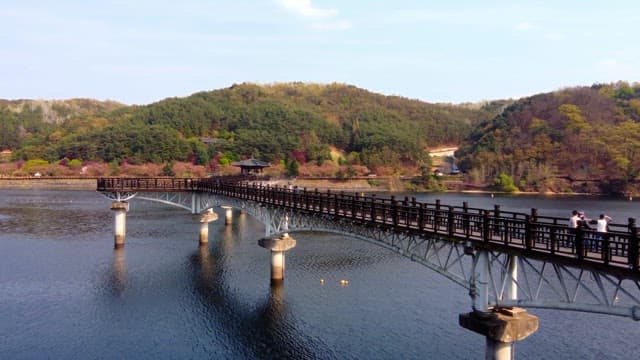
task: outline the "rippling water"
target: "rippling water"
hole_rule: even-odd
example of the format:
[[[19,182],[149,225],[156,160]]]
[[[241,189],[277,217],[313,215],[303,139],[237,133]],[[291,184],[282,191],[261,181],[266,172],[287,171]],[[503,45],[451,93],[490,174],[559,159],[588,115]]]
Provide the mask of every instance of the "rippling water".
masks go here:
[[[270,253],[256,244],[265,229],[248,215],[235,217],[233,226],[225,227],[221,219],[210,224],[210,245],[198,247],[199,217],[159,204],[133,201],[127,217],[127,236],[125,249],[113,251],[113,217],[107,200],[93,192],[31,191],[0,191],[0,359],[194,358],[248,359],[273,358],[318,359],[484,359],[484,338],[458,326],[458,314],[469,311],[471,302],[466,290],[422,266],[372,244],[350,238],[320,233],[294,233],[298,245],[288,253],[285,285],[270,287]],[[530,311],[540,318],[540,331],[516,345],[518,359],[628,359],[640,353],[640,323],[624,318],[590,314],[534,309]],[[639,209],[635,202],[594,198],[499,197],[491,200],[485,195],[438,194],[418,196],[418,200],[429,201],[441,197],[443,204],[468,201],[470,206],[489,207],[496,203],[510,211],[527,211],[531,207],[538,207],[541,214],[563,216],[575,207],[595,214],[603,210],[624,221]],[[347,287],[339,284],[342,279],[350,281]]]

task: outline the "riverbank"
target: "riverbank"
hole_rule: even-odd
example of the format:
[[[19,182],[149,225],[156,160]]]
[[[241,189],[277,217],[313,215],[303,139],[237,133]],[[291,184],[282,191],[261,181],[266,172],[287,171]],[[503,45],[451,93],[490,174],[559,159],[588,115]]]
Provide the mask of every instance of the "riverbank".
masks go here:
[[[285,187],[290,186],[311,191],[317,189],[321,191],[366,192],[411,191],[404,186],[404,181],[397,178],[385,177],[378,178],[339,179],[325,178],[316,179],[308,178],[284,179],[270,180],[267,184]],[[0,177],[0,190],[32,189],[39,190],[92,191],[97,189],[96,178],[40,177]],[[441,192],[501,194],[493,190],[475,187],[465,187],[457,184]],[[595,196],[604,194],[590,193],[565,193],[547,192],[543,195],[560,195]],[[537,192],[516,192],[510,194],[525,195],[541,195]],[[632,196],[623,196],[631,200]]]
[[[34,189],[35,190],[96,190],[97,185],[95,178],[47,178],[25,177],[0,177],[0,190]]]

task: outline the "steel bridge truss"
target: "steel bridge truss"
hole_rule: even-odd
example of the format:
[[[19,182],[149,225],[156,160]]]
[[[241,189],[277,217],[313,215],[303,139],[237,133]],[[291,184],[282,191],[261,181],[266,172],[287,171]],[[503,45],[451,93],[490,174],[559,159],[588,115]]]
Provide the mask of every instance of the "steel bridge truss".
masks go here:
[[[441,274],[469,291],[474,309],[484,310],[488,307],[512,307],[559,309],[622,316],[640,320],[640,281],[619,277],[593,269],[582,268],[485,249],[472,242],[453,239],[443,234],[427,234],[409,230],[399,230],[390,225],[369,223],[339,216],[314,214],[303,210],[267,205],[257,202],[216,195],[192,193],[151,192],[134,195],[137,199],[154,201],[180,207],[195,214],[220,205],[231,206],[246,212],[265,224],[265,236],[272,236],[295,231],[319,231],[335,233],[363,240],[386,248]]]

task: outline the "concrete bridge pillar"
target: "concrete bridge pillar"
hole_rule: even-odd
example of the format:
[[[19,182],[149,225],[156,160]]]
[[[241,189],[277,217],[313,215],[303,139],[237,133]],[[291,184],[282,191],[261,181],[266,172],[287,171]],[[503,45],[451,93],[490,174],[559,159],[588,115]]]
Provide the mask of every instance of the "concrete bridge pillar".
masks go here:
[[[114,248],[117,249],[124,247],[126,232],[126,214],[129,209],[129,203],[122,201],[116,201],[111,204],[111,210],[115,212],[114,219],[115,217],[114,226]]]
[[[485,359],[490,360],[509,360],[514,359],[513,346],[514,342],[524,339],[538,330],[538,317],[528,314],[526,310],[514,307],[492,308],[488,306],[489,280],[489,259],[487,250],[477,250],[475,256],[474,280],[472,284],[473,312],[458,315],[460,326],[485,336],[486,340]],[[518,256],[510,256],[507,275],[509,278],[506,290],[506,298],[513,300],[517,300],[517,285],[518,277],[517,270]]]
[[[285,265],[285,252],[295,247],[296,245],[296,240],[292,238],[286,233],[277,238],[263,238],[258,241],[259,246],[271,250],[271,284],[277,285],[284,281]]]
[[[200,224],[201,222],[200,231],[199,241],[200,245],[208,243],[209,223],[218,219],[218,215],[210,209],[200,217]]]
[[[231,225],[232,223],[232,209],[234,209],[230,206],[221,206],[224,210],[225,208],[225,225]]]
[[[528,313],[525,309],[515,308],[496,308],[487,313],[476,311],[459,315],[459,323],[462,327],[480,334],[486,336],[486,342],[485,359],[490,360],[510,360],[516,357],[512,352],[512,346],[515,341],[522,340],[537,331],[538,327],[538,318]]]

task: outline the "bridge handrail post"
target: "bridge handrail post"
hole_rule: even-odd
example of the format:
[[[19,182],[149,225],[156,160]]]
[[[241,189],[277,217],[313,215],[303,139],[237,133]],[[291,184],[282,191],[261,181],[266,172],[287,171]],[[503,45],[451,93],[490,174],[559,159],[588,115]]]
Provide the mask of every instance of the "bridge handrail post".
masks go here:
[[[398,226],[398,202],[395,198],[394,196],[391,196],[391,210],[392,224],[395,226],[393,227]]]
[[[298,190],[297,185],[294,189],[290,190],[288,190],[284,187],[282,188],[285,193],[289,199],[290,207],[294,208],[298,208]]]
[[[637,271],[639,268],[639,252],[638,235],[638,231],[635,218],[628,218],[628,227],[630,234],[629,238],[629,242],[628,261],[629,265],[632,269]]]
[[[375,200],[376,196],[377,195],[373,194],[371,196],[371,208],[370,213],[371,217],[371,221],[376,222],[376,215],[377,217],[376,210],[376,204]]]
[[[483,210],[483,227],[482,225],[483,233],[483,240],[488,243],[491,239],[490,232],[490,220],[489,211],[487,210]]]
[[[400,218],[398,222],[403,224],[404,226],[409,227],[411,223],[411,215],[413,211],[409,206],[409,200],[408,196],[405,196],[402,206],[399,210],[400,212]]]
[[[360,199],[359,194],[356,192],[351,198],[351,216],[353,219],[357,218],[358,208],[359,207],[361,202]]]
[[[583,226],[579,226],[574,230],[576,230],[575,235],[575,250],[577,258],[581,260],[584,258],[584,231],[582,227]]]
[[[425,226],[424,227],[425,217],[425,210],[424,203],[418,203],[419,206],[417,210],[418,211],[417,218],[418,227],[421,231],[424,230]]]
[[[549,239],[550,244],[549,245],[551,254],[555,254],[557,246],[557,228],[555,224],[552,226],[550,226]]]
[[[532,222],[533,217],[530,215],[525,215],[525,248],[530,251],[533,247],[533,238],[532,234],[533,228],[533,220]]]
[[[453,206],[449,206],[448,208],[447,219],[448,237],[453,237],[455,232],[455,228]]]
[[[407,220],[407,224],[409,227],[414,225],[414,221],[417,227],[418,225],[418,219],[419,215],[418,214],[419,210],[417,202],[414,196],[411,199],[411,206],[409,211],[408,209]]]
[[[388,207],[389,205],[383,201],[385,200],[383,199],[378,199],[378,204],[380,204],[380,208],[382,211],[381,217],[383,225],[384,224],[386,224],[388,219],[387,219],[389,215]]]
[[[271,204],[271,203],[267,197],[269,189],[269,184],[266,184],[266,185],[262,187],[262,201],[266,203]]]
[[[494,205],[493,217],[494,219],[494,227],[493,231],[502,237],[501,235],[500,227],[498,219],[501,217],[500,205],[495,204],[497,205]]]
[[[601,252],[602,259],[605,265],[607,265],[610,263],[611,257],[610,244],[609,235],[605,234],[602,237],[602,249],[601,247],[602,254]]]
[[[463,227],[466,239],[470,237],[469,215],[468,210],[469,212],[468,206],[468,202],[464,201],[466,202],[463,202]]]

